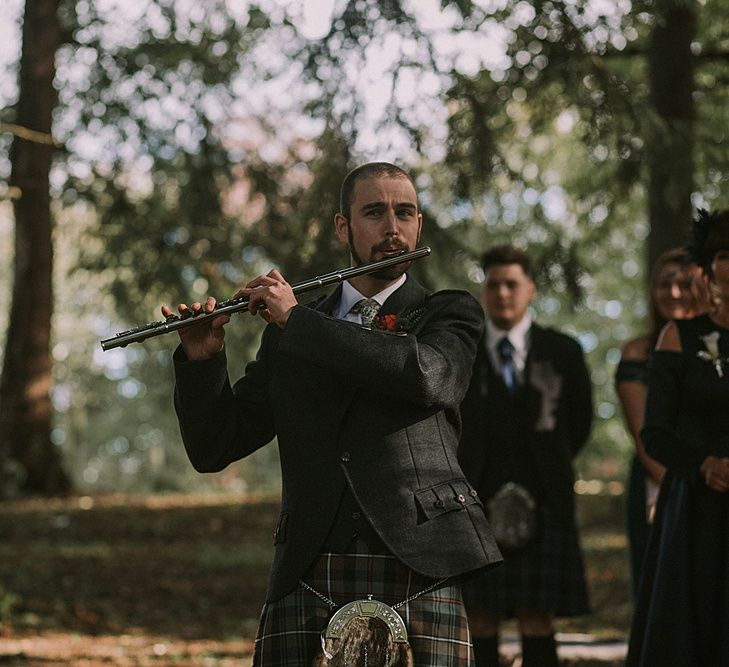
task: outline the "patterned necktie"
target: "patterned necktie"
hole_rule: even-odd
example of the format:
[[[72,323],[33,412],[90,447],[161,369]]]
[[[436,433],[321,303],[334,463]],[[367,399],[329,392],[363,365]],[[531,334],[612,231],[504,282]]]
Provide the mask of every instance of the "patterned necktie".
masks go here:
[[[517,385],[516,368],[513,356],[515,349],[513,345],[507,337],[503,337],[498,343],[497,347],[501,364],[500,370],[502,378],[509,392],[513,393]]]
[[[361,322],[363,326],[370,327],[381,306],[375,299],[365,298],[355,303],[350,310],[351,313],[355,313],[361,315]]]

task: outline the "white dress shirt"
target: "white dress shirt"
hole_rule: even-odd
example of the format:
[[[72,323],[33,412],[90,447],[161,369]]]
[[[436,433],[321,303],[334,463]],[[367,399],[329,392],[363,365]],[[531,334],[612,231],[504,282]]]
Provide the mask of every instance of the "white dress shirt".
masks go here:
[[[341,298],[339,304],[332,314],[337,319],[354,322],[358,324],[362,324],[361,313],[350,313],[351,308],[358,302],[363,299],[367,298],[351,285],[349,281],[344,281],[342,291]],[[406,275],[404,273],[397,281],[380,292],[371,297],[382,306],[388,297],[396,290],[403,285],[406,279]]]

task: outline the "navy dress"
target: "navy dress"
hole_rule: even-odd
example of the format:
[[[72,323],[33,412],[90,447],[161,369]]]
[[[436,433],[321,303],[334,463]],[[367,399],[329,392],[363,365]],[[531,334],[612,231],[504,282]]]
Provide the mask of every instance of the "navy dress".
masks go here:
[[[707,315],[676,323],[680,334],[682,353],[656,351],[651,361],[645,423],[642,438],[649,454],[667,466],[667,474],[662,485],[631,632],[627,666],[658,666],[693,667],[697,665],[729,665],[729,494],[720,494],[707,487],[699,469],[706,456],[729,457],[729,330],[719,327]]]

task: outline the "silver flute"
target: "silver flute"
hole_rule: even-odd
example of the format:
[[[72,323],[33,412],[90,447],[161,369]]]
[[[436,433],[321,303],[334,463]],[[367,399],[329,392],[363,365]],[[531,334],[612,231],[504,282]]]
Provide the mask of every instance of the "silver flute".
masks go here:
[[[133,343],[140,343],[147,339],[172,332],[208,321],[215,317],[247,310],[249,302],[247,296],[219,302],[211,313],[205,313],[201,310],[195,315],[191,309],[187,315],[172,315],[164,320],[149,323],[127,331],[120,332],[111,338],[100,341],[103,352]],[[357,266],[343,269],[322,275],[292,286],[293,293],[297,295],[344,281],[357,276],[373,273],[379,270],[402,263],[428,256],[432,251],[427,246]]]

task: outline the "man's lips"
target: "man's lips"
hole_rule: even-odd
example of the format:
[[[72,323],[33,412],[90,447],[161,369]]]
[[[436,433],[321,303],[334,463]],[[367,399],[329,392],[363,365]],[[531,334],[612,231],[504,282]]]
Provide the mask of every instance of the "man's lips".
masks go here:
[[[405,247],[399,246],[390,246],[386,247],[379,247],[374,250],[386,256],[393,256],[401,254],[407,250]]]

